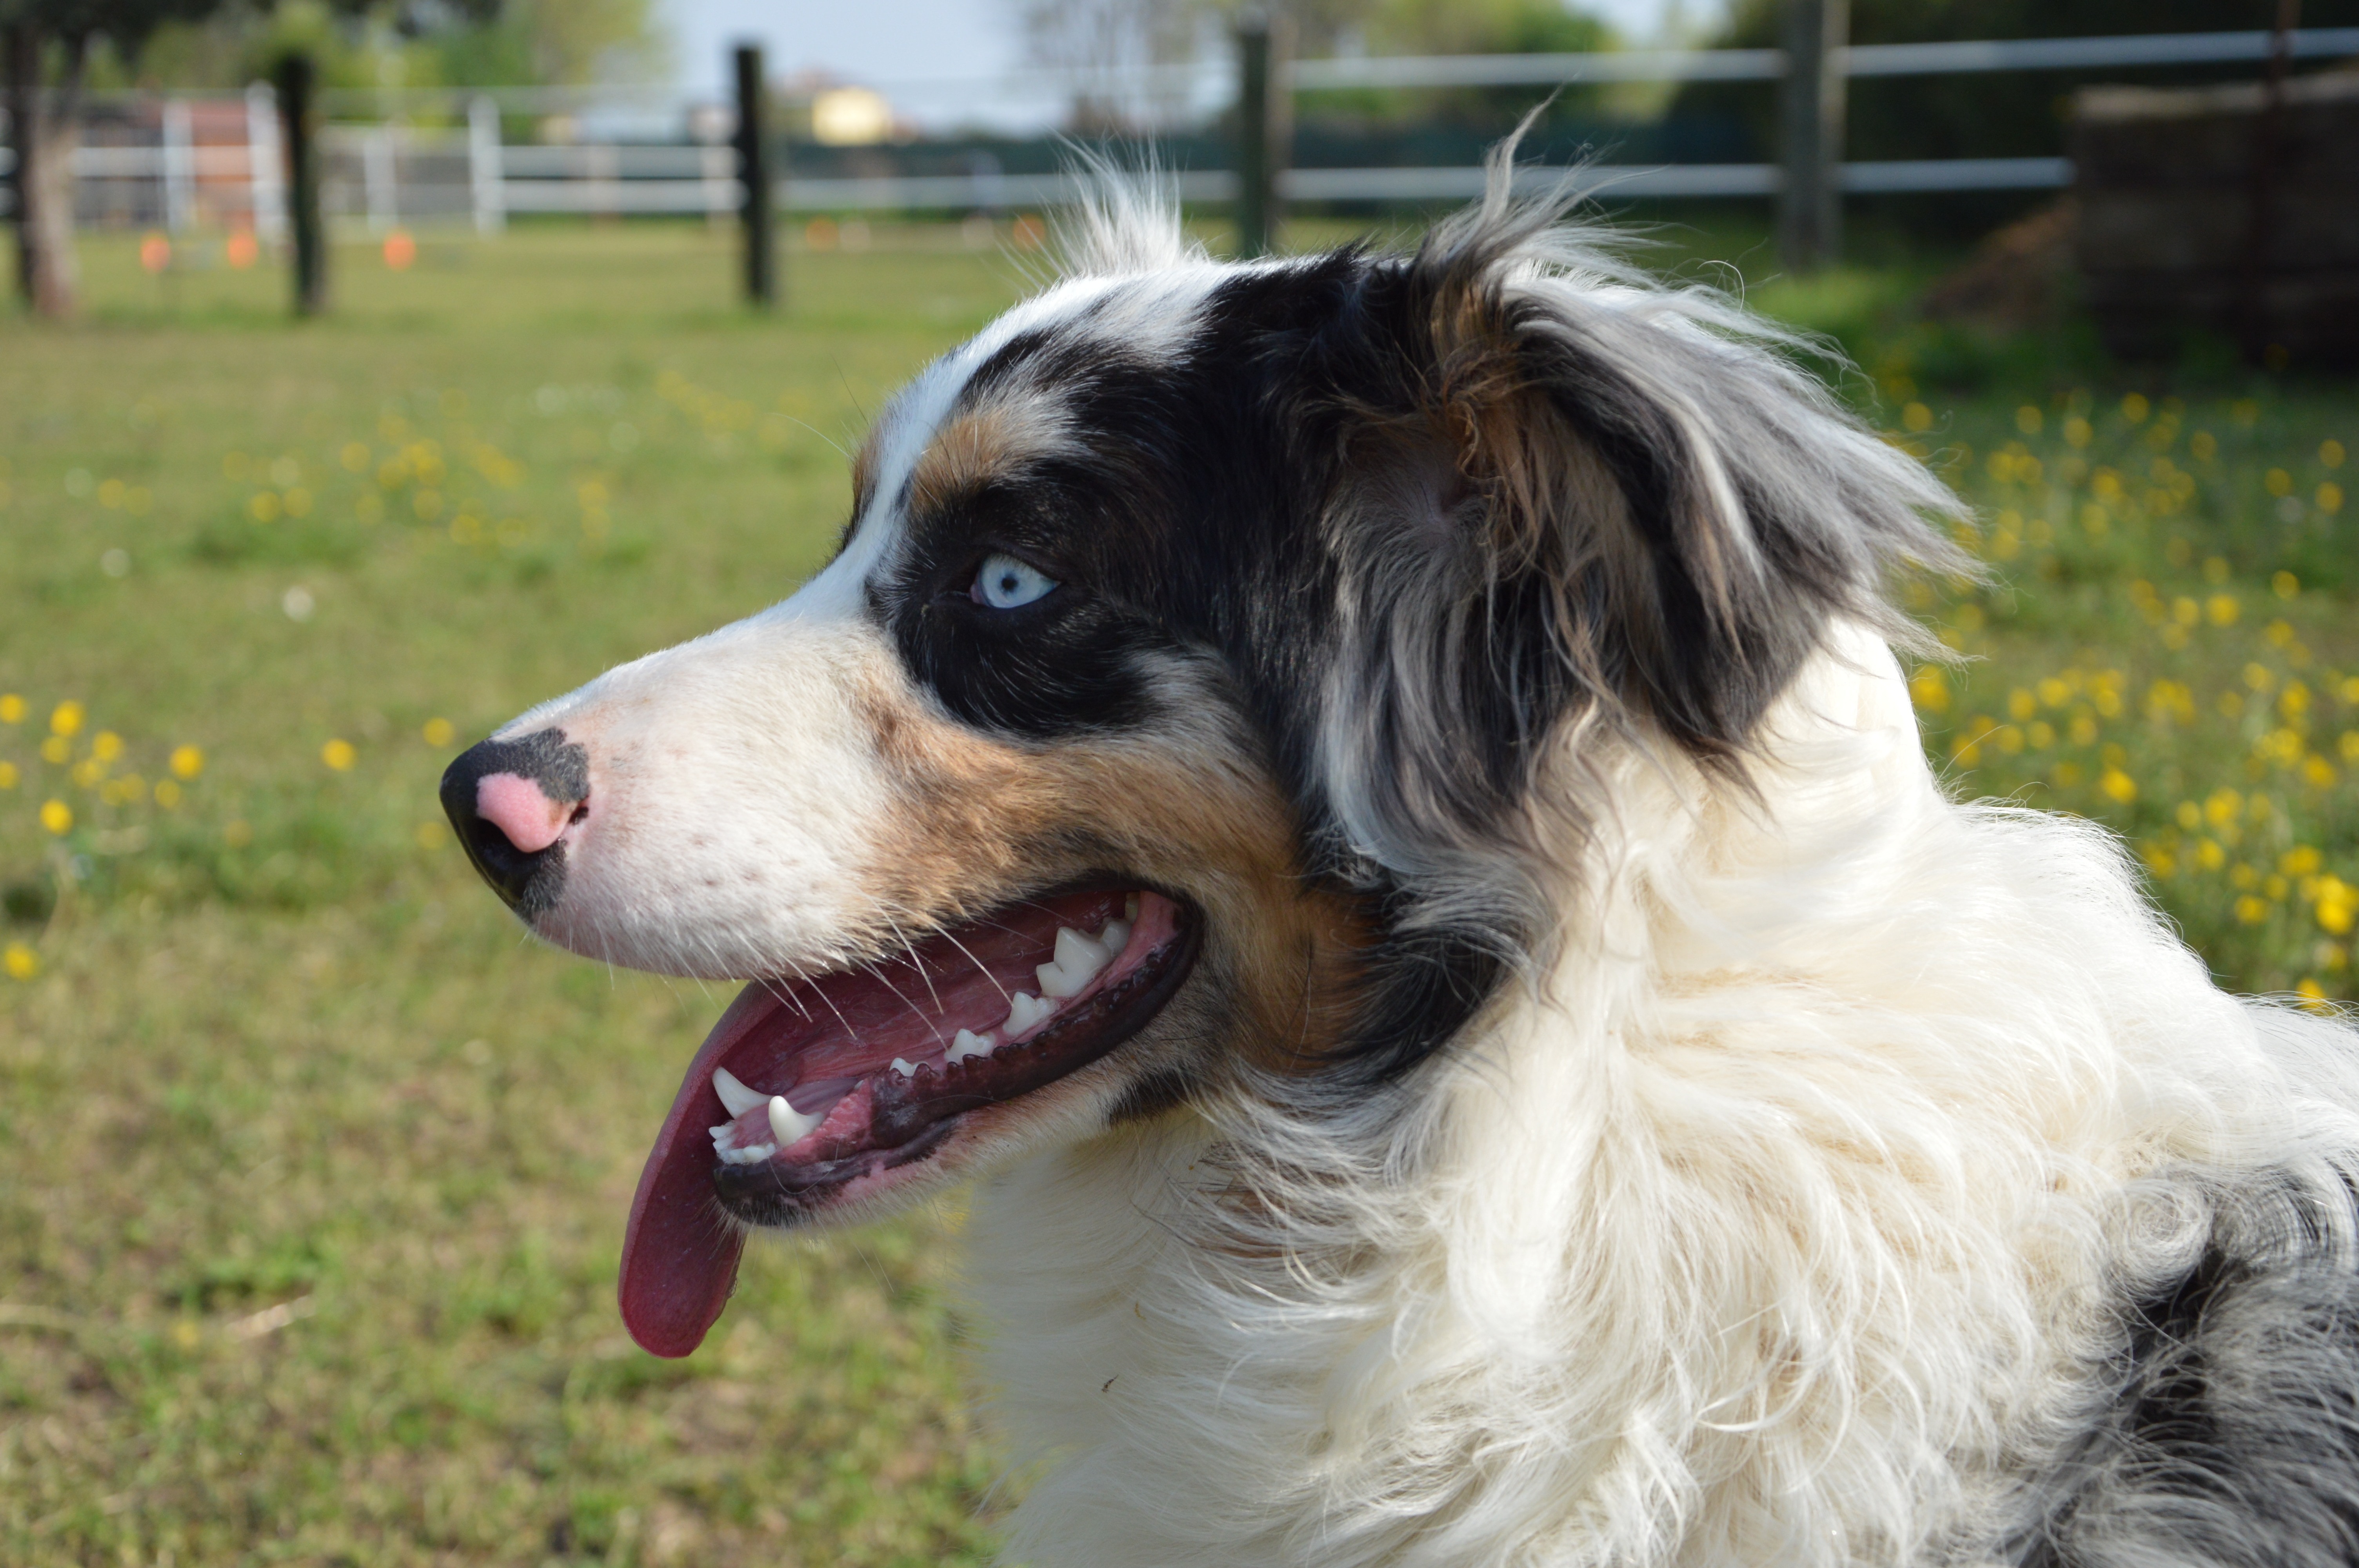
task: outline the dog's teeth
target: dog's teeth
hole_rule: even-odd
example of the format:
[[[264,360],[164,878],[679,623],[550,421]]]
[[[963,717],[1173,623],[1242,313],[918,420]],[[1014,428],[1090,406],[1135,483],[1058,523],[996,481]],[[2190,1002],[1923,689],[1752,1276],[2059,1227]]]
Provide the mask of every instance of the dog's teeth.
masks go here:
[[[1054,1011],[1053,1004],[1019,990],[1012,997],[1010,1011],[1003,1027],[1009,1038],[1026,1032]]]
[[[716,1067],[712,1076],[712,1086],[733,1119],[764,1105],[766,1097],[750,1088],[724,1068]]]
[[[907,1059],[896,1057],[891,1064],[891,1070],[905,1077],[914,1076],[918,1065]]]
[[[767,1103],[768,1120],[777,1147],[788,1147],[801,1140],[821,1123],[821,1117],[815,1113],[807,1115],[797,1111],[783,1096],[771,1096]]]
[[[971,1030],[962,1028],[956,1032],[952,1044],[946,1054],[947,1062],[954,1064],[970,1057],[988,1055],[995,1044],[990,1036],[978,1034]]]
[[[1108,961],[1106,952],[1090,938],[1070,928],[1060,928],[1056,936],[1054,962],[1038,967],[1036,971],[1044,996],[1061,1000],[1079,993]]]
[[[1132,929],[1131,922],[1117,919],[1108,921],[1096,938],[1097,943],[1110,961],[1118,957],[1126,946]]]
[[[718,1152],[726,1154],[734,1148],[734,1121],[712,1127],[708,1130]]]
[[[1134,894],[1126,897],[1125,910],[1125,920],[1135,925],[1139,916],[1140,902],[1138,896]]]
[[[718,1151],[719,1156],[725,1164],[750,1164],[768,1159],[777,1152],[779,1145],[774,1142],[766,1142],[746,1148],[723,1148]]]

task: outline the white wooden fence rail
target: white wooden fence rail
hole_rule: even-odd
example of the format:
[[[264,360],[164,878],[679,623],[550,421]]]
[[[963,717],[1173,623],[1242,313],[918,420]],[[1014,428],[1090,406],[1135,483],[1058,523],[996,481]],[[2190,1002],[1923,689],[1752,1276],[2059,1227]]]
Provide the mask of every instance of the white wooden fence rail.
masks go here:
[[[731,148],[720,144],[604,142],[566,146],[503,144],[500,114],[614,104],[675,110],[683,124],[691,103],[677,94],[510,87],[466,94],[460,124],[429,129],[393,122],[330,124],[322,133],[332,211],[381,231],[398,223],[462,220],[488,235],[514,213],[733,215],[742,200]],[[151,145],[81,146],[74,156],[78,181],[149,181],[160,226],[179,230],[198,221],[200,190],[240,187],[242,214],[267,239],[285,232],[278,129],[271,89],[258,82],[245,92],[243,144],[198,144],[190,134],[190,98],[165,99]],[[1783,50],[1732,49],[1314,59],[1293,64],[1294,90],[1556,85],[1632,81],[1763,81],[1785,74]],[[2165,66],[2266,59],[2273,36],[2256,31],[1849,47],[1832,63],[1852,77]],[[776,191],[779,209],[803,211],[992,210],[1053,205],[1077,194],[1076,175],[975,175],[787,179]],[[1786,179],[1777,164],[1598,165],[1519,169],[1517,189],[1535,191],[1564,183],[1613,198],[1774,196]],[[1853,162],[1840,166],[1841,188],[1855,194],[2060,188],[2071,182],[2071,162],[2059,157]],[[1481,194],[1481,169],[1452,168],[1287,168],[1278,175],[1280,194],[1294,200],[1455,201]],[[446,114],[458,106],[449,92],[337,94],[330,107]],[[2297,59],[2359,56],[2359,27],[2296,29],[2288,41]],[[1229,170],[1194,170],[1169,177],[1186,200],[1221,203],[1236,196],[1237,177]],[[1217,64],[1120,73],[1123,83],[1144,90],[1203,83]],[[1026,71],[1004,79],[1027,92],[1106,85],[1108,75]],[[0,175],[9,171],[13,156],[0,147]]]

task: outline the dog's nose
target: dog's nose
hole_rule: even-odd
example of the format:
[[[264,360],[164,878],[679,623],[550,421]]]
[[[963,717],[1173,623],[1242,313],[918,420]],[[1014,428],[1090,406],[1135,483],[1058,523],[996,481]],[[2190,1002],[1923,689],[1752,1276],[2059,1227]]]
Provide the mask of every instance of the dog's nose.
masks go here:
[[[439,798],[473,864],[512,910],[528,919],[555,906],[566,874],[564,832],[589,813],[588,758],[584,748],[553,727],[511,740],[484,741],[462,754],[445,770]]]

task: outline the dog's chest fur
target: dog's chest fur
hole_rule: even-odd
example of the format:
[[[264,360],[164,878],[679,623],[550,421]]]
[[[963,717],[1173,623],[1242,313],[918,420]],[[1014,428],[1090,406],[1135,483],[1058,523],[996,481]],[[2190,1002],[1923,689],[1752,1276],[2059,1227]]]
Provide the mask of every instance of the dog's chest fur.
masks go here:
[[[1229,1106],[1034,1160],[988,1184],[972,1223],[974,1281],[991,1327],[985,1375],[1033,1468],[1010,1558],[1042,1564],[1969,1563],[2015,1558],[2057,1505],[2060,1471],[2123,1352],[2120,1298],[2190,1266],[2216,1195],[2252,1179],[2265,1129],[2307,1119],[2321,1148],[2346,1133],[2336,1112],[2298,1110],[2292,1074],[2322,1067],[2330,1035],[2225,999],[2141,908],[2115,848],[2079,824],[1943,801],[1916,751],[1897,671],[1882,650],[1857,643],[1821,662],[1783,708],[1788,758],[1804,758],[1816,789],[1779,795],[1777,818],[1632,760],[1622,832],[1592,866],[1594,927],[1483,1017],[1462,1049],[1390,1111]]]

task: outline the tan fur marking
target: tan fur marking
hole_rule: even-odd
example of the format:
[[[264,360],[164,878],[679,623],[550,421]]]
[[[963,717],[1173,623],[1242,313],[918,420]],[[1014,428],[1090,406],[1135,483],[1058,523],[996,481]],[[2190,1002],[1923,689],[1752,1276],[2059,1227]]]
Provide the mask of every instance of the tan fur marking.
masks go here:
[[[956,414],[940,427],[912,470],[909,487],[909,509],[919,513],[940,512],[959,503],[995,478],[1014,473],[1027,460],[1054,449],[1062,432],[1049,406],[1039,399],[1002,399]]]
[[[869,873],[882,901],[921,918],[948,921],[979,915],[1022,892],[1116,867],[1186,895],[1202,910],[1208,936],[1201,961],[1232,1022],[1223,1032],[1260,1071],[1294,1074],[1311,1070],[1338,1046],[1350,1015],[1357,951],[1373,939],[1369,923],[1347,898],[1309,886],[1295,859],[1296,826],[1282,795],[1251,751],[1230,737],[1200,735],[1072,741],[1036,750],[993,740],[938,719],[901,692],[870,689],[860,701],[903,806]]]

